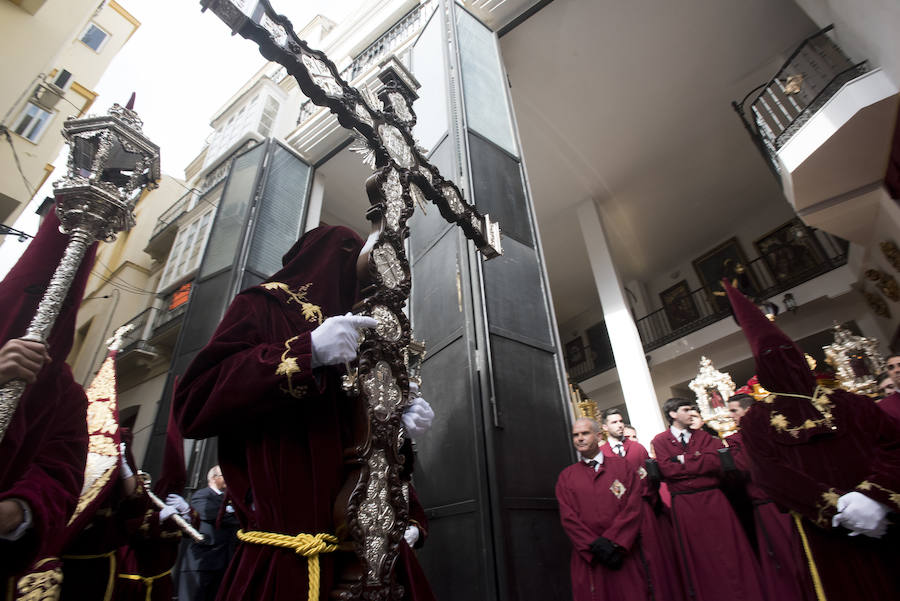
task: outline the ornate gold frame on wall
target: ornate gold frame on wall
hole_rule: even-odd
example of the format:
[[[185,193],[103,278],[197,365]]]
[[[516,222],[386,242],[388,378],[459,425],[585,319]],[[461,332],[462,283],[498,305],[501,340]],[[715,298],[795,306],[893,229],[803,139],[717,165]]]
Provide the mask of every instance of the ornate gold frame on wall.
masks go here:
[[[833,327],[835,343],[823,347],[827,363],[835,369],[837,382],[840,387],[848,391],[861,394],[872,394],[877,393],[877,375],[884,370],[884,361],[878,350],[878,339],[854,335],[840,324],[835,323]]]
[[[729,374],[718,371],[707,357],[703,356],[700,361],[700,369],[697,375],[689,384],[689,388],[695,393],[700,413],[704,421],[719,433],[720,437],[728,436],[736,431],[736,425],[728,410],[727,401],[735,392],[735,384]]]

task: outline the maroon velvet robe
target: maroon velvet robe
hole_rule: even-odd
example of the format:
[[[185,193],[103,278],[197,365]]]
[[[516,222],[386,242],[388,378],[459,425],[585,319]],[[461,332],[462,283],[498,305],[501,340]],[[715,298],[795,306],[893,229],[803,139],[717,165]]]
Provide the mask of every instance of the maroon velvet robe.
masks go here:
[[[564,469],[559,476],[556,486],[556,492],[562,524],[572,544],[571,567],[573,601],[644,601],[649,600],[648,575],[642,561],[638,535],[641,523],[641,500],[642,484],[636,472],[621,457],[606,457],[597,472],[582,460]],[[603,536],[627,551],[620,570],[611,570],[596,561],[590,549],[591,543]]]
[[[789,513],[782,512],[767,494],[750,479],[750,463],[744,448],[742,433],[738,431],[727,439],[736,466],[746,477],[746,490],[753,504],[754,523],[763,588],[769,599],[780,601],[809,601],[815,598],[812,584],[802,551],[800,539]]]
[[[900,427],[900,392],[895,392],[877,402],[877,405],[886,413],[893,418],[896,424]]]
[[[311,331],[318,326],[315,308],[325,317],[349,312],[356,294],[355,262],[363,242],[348,228],[321,227],[306,234],[285,257],[285,268],[263,285],[246,290],[235,298],[208,345],[198,354],[180,381],[173,401],[176,419],[183,435],[190,438],[218,437],[219,461],[243,529],[292,535],[335,532],[334,503],[345,478],[343,452],[348,443],[352,403],[341,390],[341,369],[330,367],[311,370]],[[307,559],[287,548],[241,543],[219,588],[219,599],[294,600],[308,589]],[[334,585],[334,554],[321,554],[320,598],[326,599]]]
[[[406,599],[410,601],[435,601],[434,595],[414,552],[405,541],[401,539],[395,571],[398,583],[404,587]],[[409,511],[410,523],[418,527],[420,535],[415,545],[416,550],[425,544],[428,534],[428,523],[424,509],[419,500],[414,487],[410,483],[409,488]]]
[[[647,472],[645,467],[649,454],[642,444],[629,440],[624,440],[625,462],[638,475],[642,499],[641,508],[640,535],[641,547],[647,566],[654,599],[677,601],[683,597],[683,587],[675,558],[674,533],[668,509],[659,497],[658,485],[654,485],[647,476]],[[618,457],[608,442],[600,447],[605,457]]]
[[[0,541],[0,586],[6,587],[10,579],[26,570],[37,557],[57,554],[61,543],[59,537],[75,507],[81,490],[87,451],[86,396],[81,386],[75,382],[65,360],[73,343],[75,319],[91,268],[96,247],[92,245],[77,273],[47,341],[51,361],[42,368],[36,382],[26,388],[0,447],[0,500],[15,498],[24,500],[31,508],[33,525],[19,541]],[[59,232],[59,220],[51,210],[23,255],[0,284],[0,344],[24,335],[67,244],[69,238]]]
[[[849,537],[847,529],[832,529],[831,520],[835,514],[838,497],[855,489],[886,505],[894,512],[900,511],[900,431],[870,399],[842,391],[829,394],[834,431],[827,426],[805,430],[795,438],[785,432],[777,432],[770,422],[775,413],[785,416],[792,427],[809,419],[818,419],[822,416],[807,399],[778,396],[754,404],[741,421],[744,445],[751,460],[751,471],[754,481],[777,503],[803,516],[802,524],[812,552],[812,558],[828,599],[863,599],[870,601],[896,599],[900,588],[898,543],[889,535],[880,540],[863,536]]]
[[[719,488],[721,467],[718,451],[724,444],[701,430],[693,430],[685,450],[668,429],[655,437],[651,443],[663,477],[672,493],[672,513],[675,526],[677,551],[688,596],[699,601],[720,601],[726,599],[739,599],[743,601],[760,601],[764,598],[759,580],[759,568],[753,552],[740,523],[727,499]],[[681,463],[675,458],[684,454],[685,464]]]

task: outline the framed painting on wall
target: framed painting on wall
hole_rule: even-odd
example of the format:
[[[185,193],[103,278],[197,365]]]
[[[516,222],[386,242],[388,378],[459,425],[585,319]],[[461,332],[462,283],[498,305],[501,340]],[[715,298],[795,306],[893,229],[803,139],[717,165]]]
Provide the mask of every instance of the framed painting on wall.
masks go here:
[[[754,241],[754,245],[770,270],[777,283],[785,283],[808,275],[821,268],[824,262],[824,253],[813,233],[800,219],[794,218]]]
[[[660,293],[660,298],[671,329],[676,330],[698,319],[700,315],[698,308],[691,295],[690,289],[686,280],[682,280]]]
[[[706,289],[714,310],[718,313],[727,313],[731,309],[721,280],[726,279],[742,292],[752,298],[758,294],[758,288],[751,275],[746,258],[736,238],[732,237],[693,261],[693,265],[702,285]]]

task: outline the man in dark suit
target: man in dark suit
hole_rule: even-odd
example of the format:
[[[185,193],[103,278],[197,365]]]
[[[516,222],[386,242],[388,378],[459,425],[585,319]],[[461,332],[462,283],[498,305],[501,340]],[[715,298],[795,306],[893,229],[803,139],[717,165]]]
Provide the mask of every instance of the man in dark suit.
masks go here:
[[[196,491],[191,498],[190,505],[199,513],[200,525],[199,530],[204,536],[204,541],[200,543],[192,542],[184,556],[179,585],[179,598],[188,601],[212,601],[216,596],[219,583],[222,579],[237,545],[237,532],[239,525],[233,509],[226,499],[226,484],[220,468],[217,464],[208,471],[208,487]],[[222,502],[226,503],[223,511]]]

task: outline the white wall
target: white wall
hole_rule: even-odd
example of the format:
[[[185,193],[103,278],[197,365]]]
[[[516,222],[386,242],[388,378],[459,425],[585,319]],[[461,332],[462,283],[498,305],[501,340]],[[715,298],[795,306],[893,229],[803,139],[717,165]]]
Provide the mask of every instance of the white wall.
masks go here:
[[[882,67],[896,85],[900,83],[900,3],[895,0],[796,0],[797,4],[822,28],[830,24],[835,24],[834,36],[846,54],[854,61],[868,60],[871,67]]]

